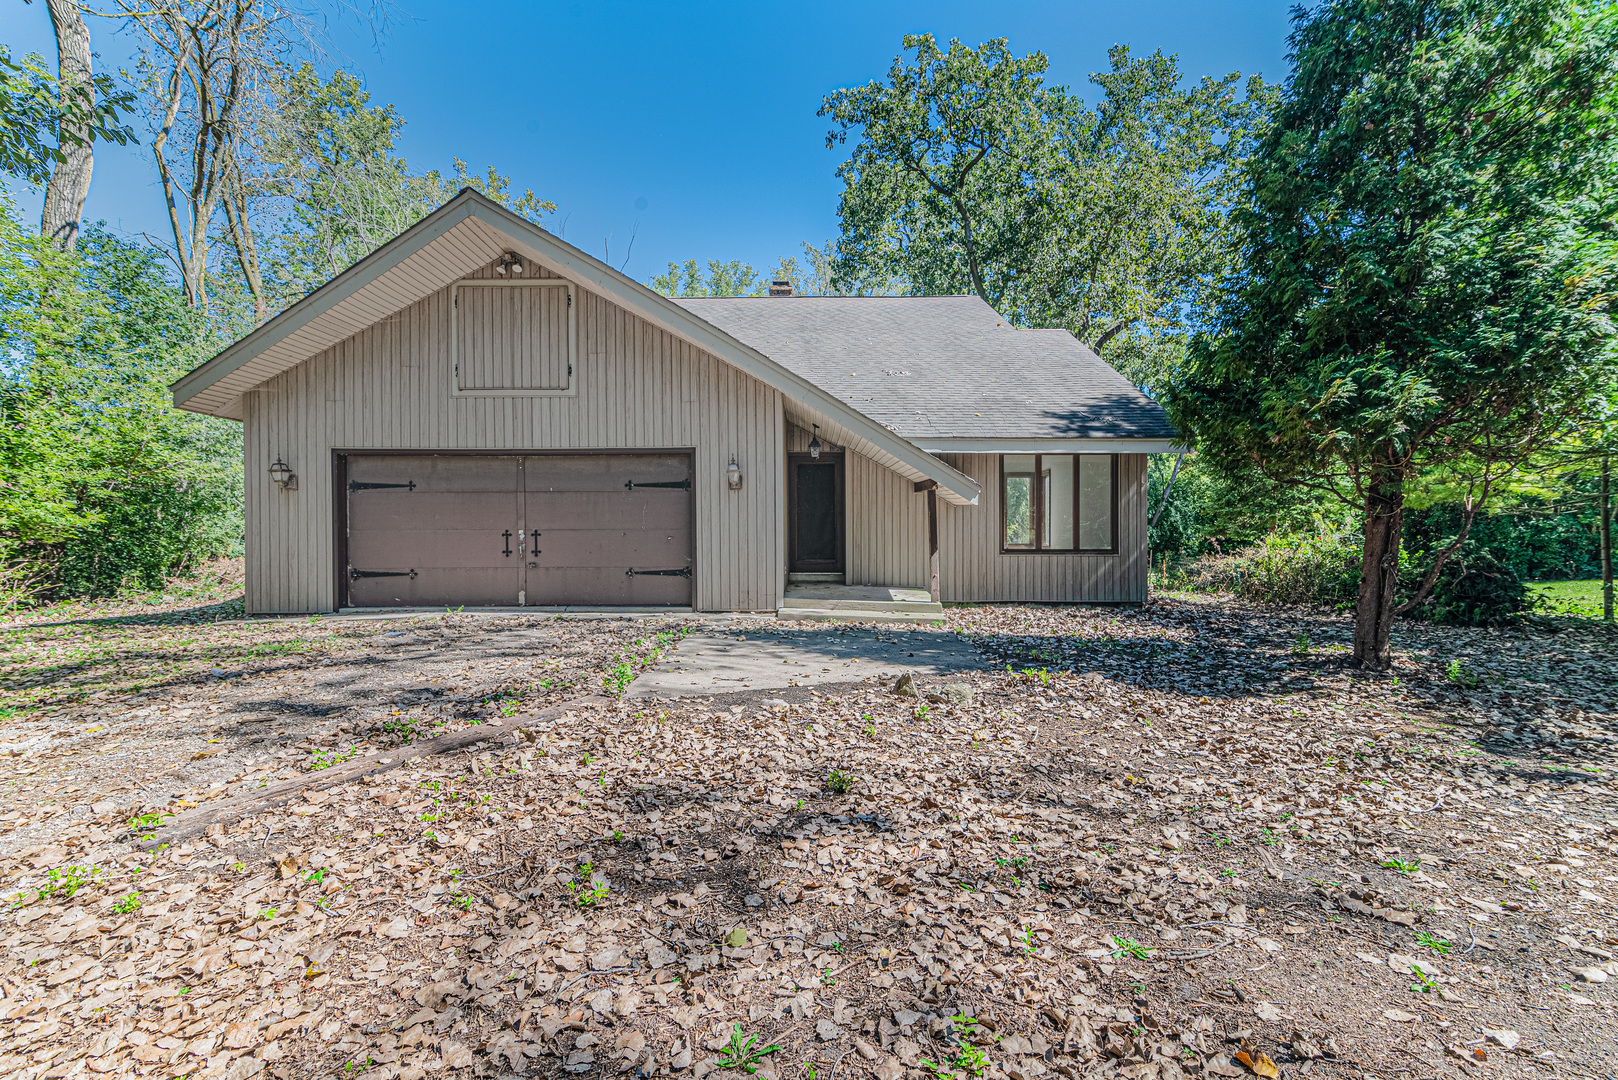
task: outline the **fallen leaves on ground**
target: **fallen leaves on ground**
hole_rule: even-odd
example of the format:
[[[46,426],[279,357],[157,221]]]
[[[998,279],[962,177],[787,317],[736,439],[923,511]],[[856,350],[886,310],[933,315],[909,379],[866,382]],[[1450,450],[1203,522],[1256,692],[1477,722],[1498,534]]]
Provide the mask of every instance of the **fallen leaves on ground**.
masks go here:
[[[1343,619],[1282,617],[1220,601],[1172,599],[1136,610],[953,608],[944,632],[966,635],[986,656],[984,671],[920,683],[917,699],[868,683],[582,708],[543,728],[315,793],[149,856],[131,846],[125,808],[101,813],[75,804],[7,835],[12,908],[0,926],[0,1074],[27,1078],[138,1074],[213,1078],[584,1074],[706,1076],[731,1060],[738,1027],[761,1075],[1085,1077],[1468,1075],[1522,1061],[1609,1073],[1613,962],[1612,649],[1597,634],[1401,629],[1396,672],[1372,678],[1342,668]],[[261,709],[351,683],[323,724],[353,727],[359,755],[388,752],[382,717],[420,687],[420,668],[453,663],[472,686],[411,705],[457,725],[567,697],[555,677],[594,692],[618,665],[656,650],[671,624],[455,617],[424,624],[345,624],[297,668],[253,667],[242,683],[184,675],[163,687],[164,700]],[[190,761],[136,807],[160,816],[295,770],[241,769],[258,744],[226,734],[224,759],[244,775],[213,788],[192,779],[215,760]],[[44,745],[26,760],[86,803],[104,798],[85,749]],[[937,633],[828,626],[827,634]]]

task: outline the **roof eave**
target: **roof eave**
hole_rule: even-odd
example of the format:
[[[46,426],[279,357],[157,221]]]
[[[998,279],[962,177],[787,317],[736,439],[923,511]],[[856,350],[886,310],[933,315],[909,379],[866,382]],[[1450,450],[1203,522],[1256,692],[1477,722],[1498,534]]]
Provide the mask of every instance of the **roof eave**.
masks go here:
[[[1140,454],[1179,453],[1185,449],[1176,438],[1159,436],[1138,438],[1046,437],[1021,438],[935,437],[916,437],[911,440],[929,453],[938,454],[1104,454]]]

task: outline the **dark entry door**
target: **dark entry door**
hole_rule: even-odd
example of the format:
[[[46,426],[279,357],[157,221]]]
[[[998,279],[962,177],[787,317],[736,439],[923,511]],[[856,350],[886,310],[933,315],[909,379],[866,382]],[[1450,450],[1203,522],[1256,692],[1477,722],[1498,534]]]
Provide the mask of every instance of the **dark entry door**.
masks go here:
[[[790,454],[788,462],[789,493],[789,570],[801,573],[844,573],[844,522],[843,455],[823,454],[818,460],[807,454]]]

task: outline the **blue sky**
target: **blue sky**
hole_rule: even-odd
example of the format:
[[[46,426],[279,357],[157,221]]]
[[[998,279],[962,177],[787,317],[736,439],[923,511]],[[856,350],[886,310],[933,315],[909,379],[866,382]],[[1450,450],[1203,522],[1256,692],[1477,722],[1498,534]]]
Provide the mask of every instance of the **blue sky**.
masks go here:
[[[479,171],[490,165],[559,205],[551,229],[644,281],[671,260],[741,258],[766,271],[782,255],[835,235],[838,152],[825,149],[826,123],[814,114],[824,93],[883,76],[907,31],[973,43],[1004,35],[1019,54],[1041,49],[1051,58],[1051,80],[1084,91],[1113,43],[1177,53],[1187,75],[1259,72],[1271,79],[1283,76],[1289,4],[1276,0],[1158,0],[1152,3],[858,3],[633,3],[610,0],[483,3],[401,0],[396,19],[379,45],[351,26],[333,32],[334,56],[363,75],[375,102],[394,104],[407,122],[400,149],[415,169],[446,168],[455,155]],[[126,234],[165,234],[166,220],[144,131],[140,147],[98,149],[88,213]],[[55,54],[44,4],[7,0],[0,12],[0,38],[16,52]],[[90,28],[105,65],[117,66],[126,50],[104,21]],[[38,195],[20,197],[24,212],[37,214]]]

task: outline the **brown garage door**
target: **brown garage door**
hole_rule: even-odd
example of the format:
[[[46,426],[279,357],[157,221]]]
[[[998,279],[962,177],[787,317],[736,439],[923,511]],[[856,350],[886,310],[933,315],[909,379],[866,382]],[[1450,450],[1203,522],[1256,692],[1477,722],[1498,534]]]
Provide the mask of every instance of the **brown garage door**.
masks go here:
[[[691,601],[692,533],[690,454],[440,455],[354,455],[347,457],[347,564],[344,575],[348,606],[689,605]]]

